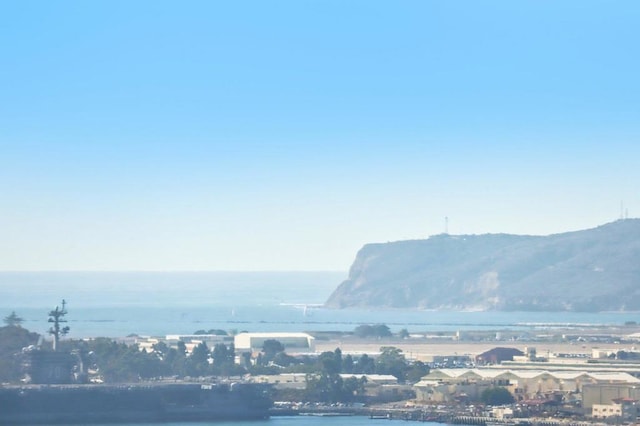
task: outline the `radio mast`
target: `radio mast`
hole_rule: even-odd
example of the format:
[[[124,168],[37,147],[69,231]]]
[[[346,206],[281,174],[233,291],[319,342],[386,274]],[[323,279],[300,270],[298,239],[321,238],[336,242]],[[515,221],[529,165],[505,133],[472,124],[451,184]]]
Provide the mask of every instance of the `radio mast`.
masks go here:
[[[53,335],[54,340],[53,343],[53,351],[57,351],[59,341],[60,337],[65,335],[69,333],[70,328],[69,326],[65,326],[61,328],[60,324],[68,322],[63,318],[67,314],[66,307],[66,302],[63,298],[62,303],[62,310],[57,305],[54,310],[50,311],[49,316],[48,322],[53,323],[53,326],[49,330],[49,334]]]

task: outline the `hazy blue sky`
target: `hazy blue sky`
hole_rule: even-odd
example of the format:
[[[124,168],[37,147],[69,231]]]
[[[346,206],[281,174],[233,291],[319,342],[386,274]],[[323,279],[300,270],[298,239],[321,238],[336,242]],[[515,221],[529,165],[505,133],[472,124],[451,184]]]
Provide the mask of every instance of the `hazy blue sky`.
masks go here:
[[[621,200],[632,218],[640,213],[640,1],[371,1],[26,1],[0,2],[0,270],[346,270],[363,243],[423,238],[443,231],[448,216],[450,234],[493,233],[546,234],[593,227],[619,218]]]

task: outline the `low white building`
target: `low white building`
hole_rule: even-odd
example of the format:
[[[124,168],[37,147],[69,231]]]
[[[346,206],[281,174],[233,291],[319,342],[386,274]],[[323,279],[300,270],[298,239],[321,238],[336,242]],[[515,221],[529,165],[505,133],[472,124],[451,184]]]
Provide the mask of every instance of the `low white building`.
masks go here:
[[[611,404],[594,404],[592,407],[592,417],[597,419],[618,418],[625,420],[635,420],[637,416],[638,412],[636,404],[637,400],[626,398],[618,398],[620,399],[613,400]]]
[[[144,350],[147,352],[153,352],[155,344],[164,343],[169,347],[174,349],[178,348],[178,343],[181,342],[185,344],[186,351],[190,354],[194,348],[204,342],[211,351],[215,346],[217,344],[228,344],[232,342],[232,337],[224,335],[202,334],[186,334],[182,335],[168,335],[164,338],[158,337],[142,337],[136,338],[135,342],[138,346],[140,350]]]
[[[301,373],[285,373],[287,374],[269,375],[263,375],[251,376],[250,381],[257,383],[265,383],[272,384],[279,388],[296,389],[305,389],[307,381],[307,374]]]
[[[510,419],[514,417],[514,413],[512,408],[508,407],[493,407],[491,413],[492,417],[496,418],[497,419]]]
[[[167,335],[165,339],[166,344],[170,347],[177,348],[178,342],[183,342],[185,345],[188,353],[192,352],[194,348],[203,343],[211,350],[218,344],[228,344],[232,341],[230,336],[209,334],[185,334],[183,335]]]
[[[265,341],[270,340],[275,340],[281,343],[284,347],[286,352],[291,353],[310,353],[315,352],[315,338],[307,333],[295,332],[290,333],[270,332],[257,332],[255,333],[240,333],[235,336],[234,341],[235,348],[237,352],[251,352],[260,351],[263,347]]]
[[[367,384],[390,385],[398,385],[398,380],[395,376],[391,375],[375,374],[351,374],[345,373],[339,375],[343,380],[354,377],[352,378],[361,379],[365,377]]]

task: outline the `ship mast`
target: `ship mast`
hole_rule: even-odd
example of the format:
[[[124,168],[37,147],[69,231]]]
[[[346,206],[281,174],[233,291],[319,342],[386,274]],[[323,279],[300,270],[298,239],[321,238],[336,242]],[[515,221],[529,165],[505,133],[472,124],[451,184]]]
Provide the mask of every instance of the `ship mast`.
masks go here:
[[[69,333],[70,327],[68,326],[61,327],[60,323],[64,323],[68,322],[63,318],[67,314],[66,307],[66,302],[63,298],[62,303],[62,310],[57,305],[54,310],[50,311],[49,316],[48,322],[53,323],[53,326],[49,330],[49,334],[53,335],[54,340],[53,343],[53,351],[57,351],[57,349],[60,337]]]

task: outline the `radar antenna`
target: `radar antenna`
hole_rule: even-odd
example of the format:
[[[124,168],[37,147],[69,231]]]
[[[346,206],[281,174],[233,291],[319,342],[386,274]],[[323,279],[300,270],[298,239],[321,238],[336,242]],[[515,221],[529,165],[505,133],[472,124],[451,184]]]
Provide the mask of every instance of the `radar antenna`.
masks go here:
[[[54,310],[50,311],[49,316],[48,322],[53,323],[53,326],[50,328],[48,333],[52,335],[54,339],[53,344],[53,351],[57,351],[58,346],[60,337],[61,337],[69,333],[70,327],[67,326],[61,327],[60,323],[64,323],[68,322],[63,318],[67,314],[66,307],[66,302],[63,298],[62,303],[62,310],[57,305]]]

